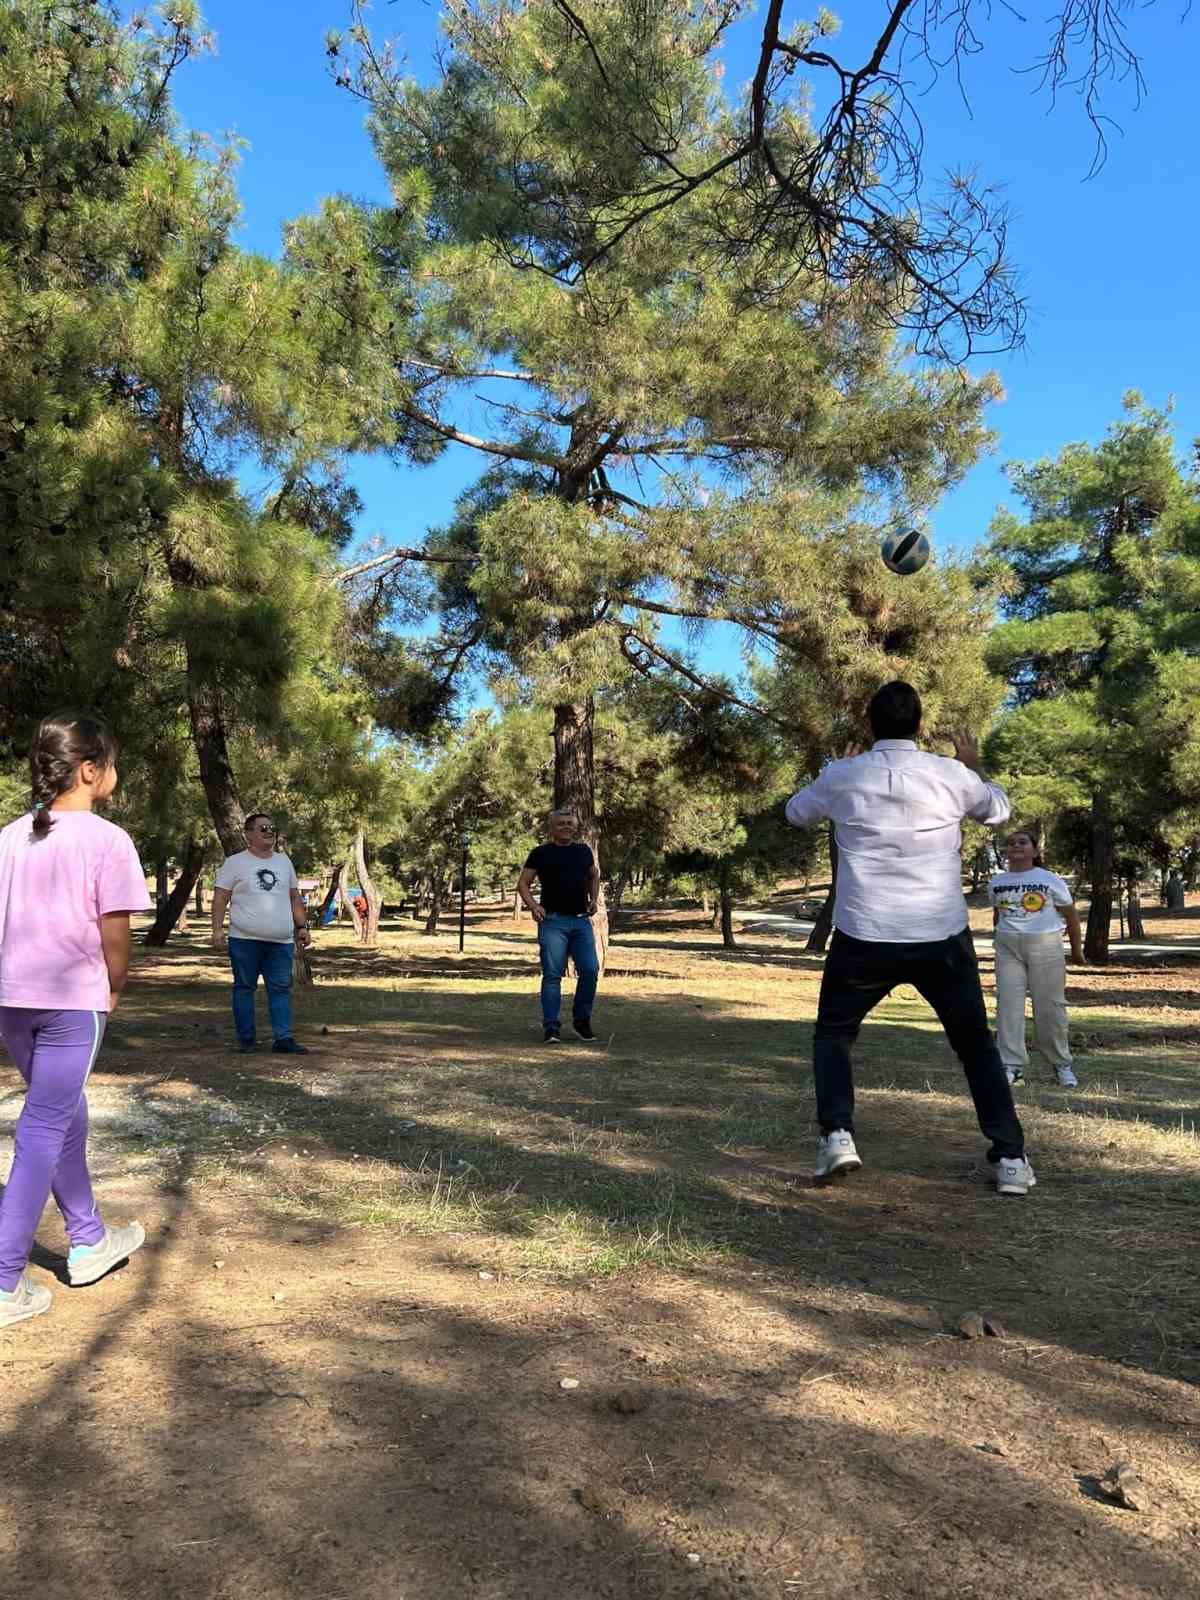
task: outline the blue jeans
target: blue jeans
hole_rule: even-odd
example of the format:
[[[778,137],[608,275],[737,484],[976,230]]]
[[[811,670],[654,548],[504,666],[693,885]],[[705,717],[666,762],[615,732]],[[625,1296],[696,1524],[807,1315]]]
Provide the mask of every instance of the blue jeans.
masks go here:
[[[255,1038],[255,992],[259,976],[263,977],[266,986],[272,1034],[276,1041],[292,1037],[290,992],[293,962],[293,944],[229,937],[228,947],[233,976],[232,1004],[235,1028],[239,1041],[250,1044]]]
[[[549,913],[538,925],[538,942],[542,975],[541,1002],[544,1026],[559,1026],[561,1005],[561,985],[568,957],[574,960],[577,978],[573,1007],[573,1020],[582,1022],[590,1018],[599,975],[599,967],[591,923],[587,917]]]

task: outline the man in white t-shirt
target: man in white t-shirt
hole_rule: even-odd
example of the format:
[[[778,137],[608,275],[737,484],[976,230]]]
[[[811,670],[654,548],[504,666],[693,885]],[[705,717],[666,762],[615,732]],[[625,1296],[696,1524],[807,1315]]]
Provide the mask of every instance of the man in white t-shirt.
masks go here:
[[[308,1053],[293,1037],[290,994],[293,964],[293,940],[308,945],[307,914],[291,859],[275,850],[276,826],[267,814],[255,813],[245,820],[246,849],[227,858],[216,876],[212,904],[212,938],[218,949],[225,943],[224,918],[229,907],[228,950],[233,974],[233,1015],[240,1053],[251,1053],[257,1048],[255,1033],[255,992],[260,974],[266,986],[275,1053]]]
[[[823,972],[814,1037],[814,1071],[820,1139],[815,1175],[819,1183],[853,1172],[862,1165],[855,1146],[851,1048],[868,1013],[900,983],[911,984],[933,1008],[963,1066],[981,1130],[990,1141],[989,1168],[1000,1194],[1026,1195],[1036,1181],[1024,1153],[1024,1138],[1008,1081],[989,1027],[962,888],[961,823],[966,816],[990,826],[1006,820],[1010,806],[1003,788],[983,778],[975,745],[964,736],[955,736],[956,758],[943,757],[918,749],[922,703],[911,685],[898,681],[884,685],[872,699],[868,713],[874,741],[870,751],[852,750],[786,803],[787,821],[802,829],[825,817],[833,821],[838,852],[833,936]]]
[[[1018,830],[1005,843],[1006,871],[992,875],[987,889],[996,929],[995,950],[998,1046],[1010,1083],[1021,1082],[1028,1064],[1025,1016],[1026,995],[1032,1000],[1037,1046],[1055,1072],[1060,1087],[1077,1087],[1070,1050],[1065,991],[1065,960],[1062,937],[1065,925],[1075,963],[1083,964],[1082,929],[1070,888],[1065,881],[1042,865],[1032,835]]]

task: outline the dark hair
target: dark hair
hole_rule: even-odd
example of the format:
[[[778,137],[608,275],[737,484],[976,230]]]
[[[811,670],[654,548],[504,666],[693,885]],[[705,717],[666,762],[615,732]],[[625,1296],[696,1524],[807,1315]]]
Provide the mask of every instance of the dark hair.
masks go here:
[[[49,808],[58,797],[74,788],[81,765],[89,761],[103,769],[115,763],[118,748],[116,738],[105,720],[94,712],[63,710],[46,717],[39,726],[30,751],[31,799],[33,814],[32,831],[36,839],[45,838],[52,825]]]
[[[1042,856],[1037,846],[1035,835],[1026,829],[1018,828],[1009,832],[1005,837],[1004,842],[1005,846],[1014,837],[1019,834],[1029,839],[1033,849],[1032,865],[1041,868],[1044,864]]]
[[[261,819],[268,821],[272,821],[269,813],[258,812],[249,814],[245,819],[243,826],[243,831],[248,831],[255,822]]]
[[[869,719],[873,737],[877,739],[914,737],[921,723],[922,709],[920,698],[916,690],[903,681],[896,680],[883,685],[872,698],[869,708]]]

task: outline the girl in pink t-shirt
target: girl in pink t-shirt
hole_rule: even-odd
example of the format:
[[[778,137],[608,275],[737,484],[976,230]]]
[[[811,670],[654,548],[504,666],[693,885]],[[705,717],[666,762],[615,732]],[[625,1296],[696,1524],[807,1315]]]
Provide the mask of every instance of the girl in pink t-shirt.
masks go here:
[[[64,711],[44,720],[30,750],[33,810],[0,832],[0,1036],[28,1088],[16,1127],[12,1168],[0,1204],[0,1329],[49,1310],[51,1294],[24,1274],[36,1229],[51,1192],[63,1215],[69,1236],[68,1277],[73,1285],[92,1283],[145,1242],[140,1223],[107,1229],[97,1211],[86,1160],[88,1120],[84,1088],[102,1039],[108,1015],[126,982],[130,950],[130,912],[150,908],[142,867],[129,835],[93,812],[117,787],[116,742],[108,726],[97,716]]]

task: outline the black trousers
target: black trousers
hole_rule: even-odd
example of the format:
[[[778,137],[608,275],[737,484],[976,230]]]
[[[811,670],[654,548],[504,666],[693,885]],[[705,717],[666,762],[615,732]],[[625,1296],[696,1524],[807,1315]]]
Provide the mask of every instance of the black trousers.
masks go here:
[[[998,1050],[988,1025],[976,957],[968,929],[950,938],[924,943],[865,942],[834,931],[824,969],[814,1036],[814,1064],[818,1122],[824,1134],[837,1130],[854,1131],[851,1047],[867,1014],[899,984],[911,984],[933,1008],[964,1068],[982,1133],[991,1141],[990,1158],[1020,1157],[1024,1150],[1023,1132]]]

